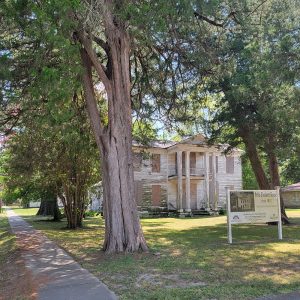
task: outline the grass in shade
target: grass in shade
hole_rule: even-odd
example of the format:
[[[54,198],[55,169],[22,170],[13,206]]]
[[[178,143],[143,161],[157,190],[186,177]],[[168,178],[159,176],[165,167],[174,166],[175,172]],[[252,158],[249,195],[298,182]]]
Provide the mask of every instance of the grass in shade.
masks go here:
[[[20,214],[36,228],[42,231],[51,239],[55,241],[85,267],[97,276],[123,299],[181,299],[252,299],[264,295],[283,293],[300,289],[300,210],[287,210],[293,225],[283,227],[283,241],[277,241],[277,226],[259,225],[245,225],[233,226],[234,245],[227,245],[226,216],[185,219],[174,218],[142,219],[142,225],[150,249],[150,253],[143,253],[107,256],[101,252],[104,234],[104,223],[102,217],[90,217],[85,219],[83,228],[75,230],[66,230],[66,221],[57,222],[51,222],[44,218],[34,216],[36,209],[15,209],[16,213]]]

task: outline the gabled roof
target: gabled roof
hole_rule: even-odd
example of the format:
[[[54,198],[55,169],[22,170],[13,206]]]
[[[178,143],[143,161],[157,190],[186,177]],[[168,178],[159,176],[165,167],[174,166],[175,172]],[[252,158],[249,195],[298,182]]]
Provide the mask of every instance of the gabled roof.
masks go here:
[[[178,144],[185,144],[202,145],[207,145],[207,139],[201,134],[197,134],[197,135],[189,137],[177,143]]]
[[[136,141],[133,141],[133,146],[140,147],[155,148],[159,148],[166,149],[175,145],[182,144],[204,145],[207,145],[206,138],[201,134],[199,134],[194,136],[186,138],[180,141],[170,141],[164,140],[166,141],[159,140],[151,141],[149,144],[145,145],[142,144]]]
[[[138,142],[137,141],[133,141],[132,144],[133,146],[138,147],[155,148],[159,148],[166,149],[172,146],[177,144],[177,142],[171,141],[166,141],[154,140],[156,141],[151,141],[150,143],[146,145]]]
[[[300,182],[296,183],[291,185],[289,185],[282,189],[282,191],[287,191],[285,192],[292,191],[300,191]]]
[[[162,141],[158,140],[150,142],[149,144],[145,145],[136,141],[132,141],[134,142],[132,143],[134,147],[145,148],[156,148],[167,149],[176,145],[188,144],[191,145],[207,147],[214,147],[220,150],[220,151],[224,151],[230,146],[227,144],[216,144],[212,145],[208,144],[208,141],[206,137],[205,137],[201,134],[197,134],[197,135],[189,137],[186,138],[180,141]],[[236,148],[232,149],[235,152],[243,152],[243,150]]]

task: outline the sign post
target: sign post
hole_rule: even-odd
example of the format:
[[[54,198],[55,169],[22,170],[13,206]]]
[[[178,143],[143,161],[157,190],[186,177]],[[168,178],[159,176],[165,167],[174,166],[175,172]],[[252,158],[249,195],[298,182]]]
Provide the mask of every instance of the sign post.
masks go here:
[[[278,203],[278,213],[279,217],[278,220],[278,239],[281,240],[282,240],[282,226],[281,211],[280,194],[280,187],[276,187]]]
[[[230,191],[228,187],[226,191],[227,201],[227,219],[228,241],[229,244],[232,244],[232,224],[252,224],[274,222],[278,222],[278,236],[279,240],[282,240],[282,224],[281,217],[280,194],[279,186],[276,190],[232,190]]]
[[[229,187],[226,187],[226,192],[227,208],[227,223],[228,239],[228,243],[231,244],[232,244],[232,226],[230,220],[230,191]]]

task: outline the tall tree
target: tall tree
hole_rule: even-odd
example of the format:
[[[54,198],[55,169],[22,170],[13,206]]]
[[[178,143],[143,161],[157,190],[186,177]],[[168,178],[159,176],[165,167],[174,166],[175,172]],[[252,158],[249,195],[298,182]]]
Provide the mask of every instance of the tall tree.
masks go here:
[[[160,45],[160,37],[176,33],[176,27],[170,29],[170,21],[180,23],[183,19],[186,25],[189,20],[195,20],[194,9],[199,7],[198,1],[193,2],[181,0],[176,2],[158,1],[153,5],[147,1],[118,1],[108,0],[86,1],[18,1],[5,1],[1,3],[2,40],[1,49],[1,58],[5,70],[2,74],[3,103],[2,122],[8,129],[15,124],[15,120],[27,114],[38,113],[36,109],[42,103],[49,105],[63,102],[67,94],[71,95],[82,83],[85,93],[86,105],[96,141],[101,155],[104,192],[105,235],[104,250],[112,252],[147,250],[147,246],[141,229],[134,197],[131,145],[131,76],[136,81],[141,70],[146,71],[147,66],[142,63],[146,61],[144,54],[162,57],[177,47],[174,43],[172,49],[167,50],[154,46],[156,39]],[[137,73],[132,71],[131,57],[138,57]],[[165,64],[173,66],[168,58]],[[152,82],[148,80],[147,85],[151,86]],[[198,18],[204,17],[198,12]],[[24,101],[25,94],[29,102]]]

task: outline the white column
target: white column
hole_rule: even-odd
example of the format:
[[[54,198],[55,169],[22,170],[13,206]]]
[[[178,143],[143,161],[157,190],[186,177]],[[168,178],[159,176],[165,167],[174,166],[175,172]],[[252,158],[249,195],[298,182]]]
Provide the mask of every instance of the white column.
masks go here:
[[[183,191],[182,184],[182,151],[178,151],[177,154],[177,174],[178,182],[177,199],[177,209],[179,212],[183,212],[182,206],[183,208],[182,201],[182,189]]]
[[[215,153],[212,153],[212,183],[213,189],[212,187],[213,195],[214,210],[217,211],[218,207],[218,201],[216,187],[216,157]]]
[[[204,152],[204,167],[205,171],[204,174],[204,192],[206,204],[206,208],[209,209],[210,209],[209,196],[209,156],[207,152]]]
[[[191,208],[190,201],[191,203],[190,194],[190,153],[191,152],[187,151],[185,153],[185,171],[186,195],[186,209],[185,207],[186,212],[191,212]]]

